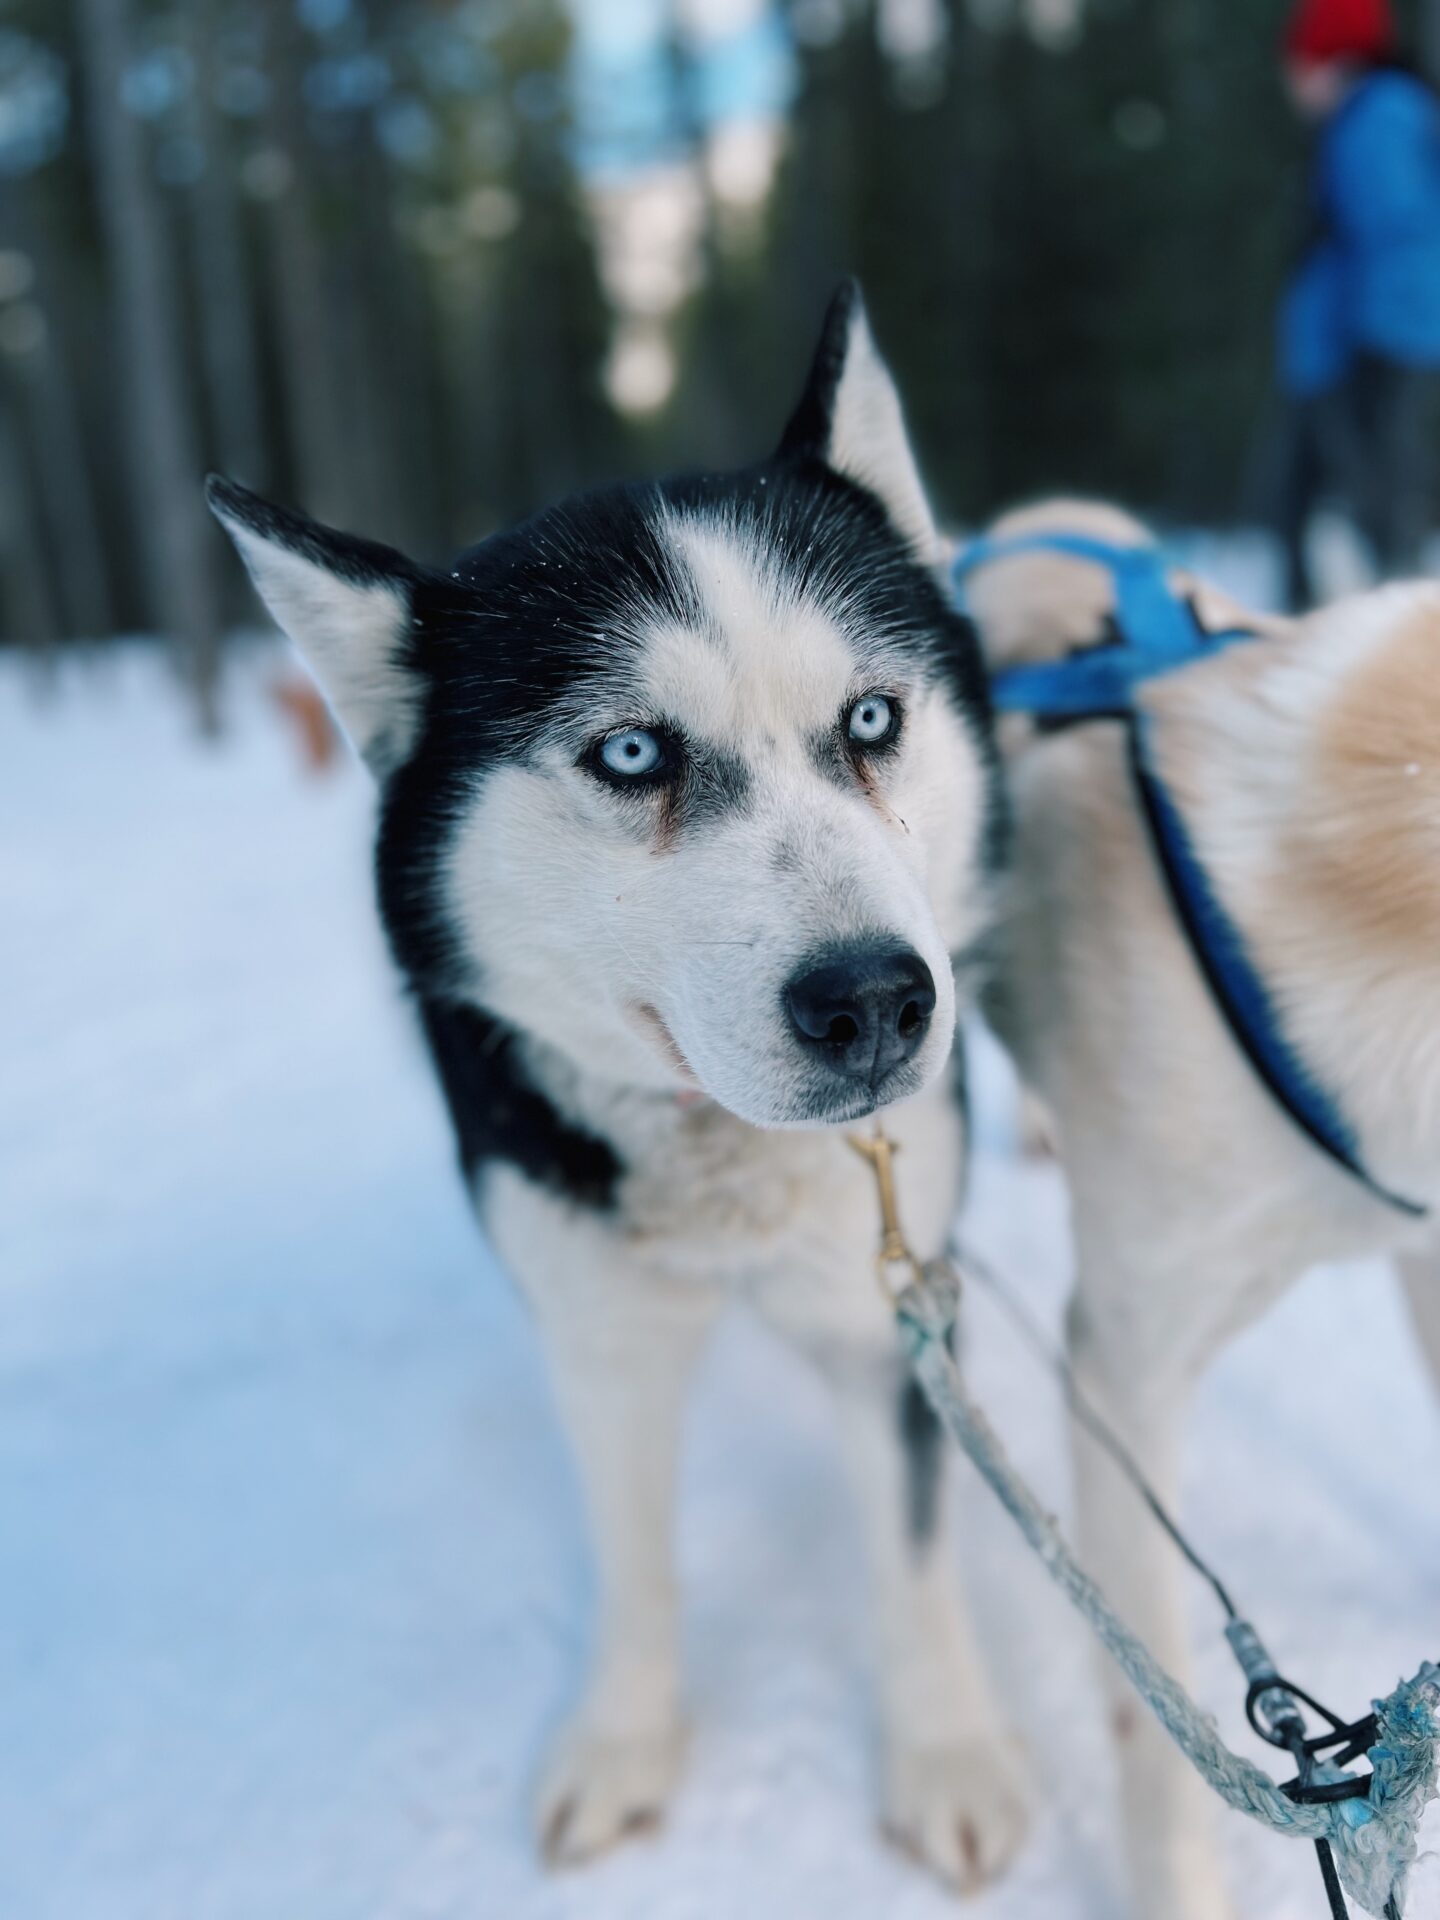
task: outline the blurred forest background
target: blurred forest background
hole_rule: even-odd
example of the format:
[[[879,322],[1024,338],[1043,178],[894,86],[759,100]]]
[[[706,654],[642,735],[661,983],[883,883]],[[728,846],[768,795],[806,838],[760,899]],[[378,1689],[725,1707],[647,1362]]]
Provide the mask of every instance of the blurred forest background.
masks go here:
[[[859,271],[942,514],[960,524],[1043,485],[1109,492],[1164,518],[1221,524],[1251,513],[1265,439],[1275,292],[1302,235],[1301,139],[1282,102],[1275,59],[1283,0],[97,0],[0,0],[0,549],[4,639],[29,646],[142,629],[172,638],[208,708],[223,631],[253,613],[200,501],[199,478],[212,465],[327,519],[435,559],[574,486],[621,473],[732,462],[762,452],[783,422],[829,291],[844,271]],[[1415,43],[1440,39],[1438,0],[1415,0]]]

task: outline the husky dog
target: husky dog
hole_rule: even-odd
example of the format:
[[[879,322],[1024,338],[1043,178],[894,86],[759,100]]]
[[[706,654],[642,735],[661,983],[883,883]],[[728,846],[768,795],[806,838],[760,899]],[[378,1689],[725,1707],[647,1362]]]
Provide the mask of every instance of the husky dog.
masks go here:
[[[958,994],[986,931],[1001,814],[979,651],[940,584],[938,542],[892,384],[852,285],[834,300],[804,394],[774,456],[743,471],[609,489],[569,500],[431,570],[212,480],[210,498],[272,614],[310,660],[380,788],[377,889],[390,944],[419,1009],[481,1222],[535,1312],[586,1496],[602,1592],[592,1676],[537,1793],[538,1835],[552,1860],[586,1857],[662,1813],[682,1761],[682,1720],[669,1512],[686,1381],[721,1306],[738,1294],[818,1362],[833,1384],[863,1515],[877,1611],[884,1822],[905,1844],[956,1885],[976,1885],[1002,1869],[1022,1836],[1024,1798],[1018,1762],[993,1710],[953,1578],[937,1483],[936,1432],[903,1375],[890,1311],[876,1286],[874,1191],[842,1128],[891,1105],[917,1248],[940,1249],[960,1191],[965,1124],[950,1059]]]
[[[1072,1193],[1078,1269],[1068,1337],[1077,1377],[1173,1503],[1182,1410],[1201,1368],[1310,1264],[1394,1250],[1430,1362],[1440,1372],[1440,1238],[1432,1224],[1378,1195],[1309,1140],[1259,1077],[1223,1020],[1169,901],[1136,799],[1122,726],[1105,720],[1054,732],[1008,715],[1001,728],[1014,809],[1013,892],[998,944],[992,1015],[1025,1080],[1050,1110]],[[1148,749],[1217,896],[1242,938],[1300,1060],[1345,1111],[1365,1173],[1415,1207],[1440,1207],[1440,588],[1429,584],[1386,586],[1295,622],[1246,614],[1199,580],[1174,572],[1168,582],[1207,632],[1238,627],[1258,635],[1143,687]],[[1146,1920],[1213,1920],[1230,1910],[1217,1877],[1206,1789],[1110,1668],[1136,1910]],[[1115,603],[1111,571],[1071,552],[1009,552],[970,574],[965,593],[993,667],[1060,658],[1104,640]],[[1187,1670],[1181,1565],[1107,1458],[1080,1435],[1076,1462],[1082,1550],[1105,1590],[1172,1672]],[[1079,535],[1121,547],[1150,543],[1145,529],[1113,508],[1063,500],[1006,516],[992,531],[992,543],[1044,533]]]

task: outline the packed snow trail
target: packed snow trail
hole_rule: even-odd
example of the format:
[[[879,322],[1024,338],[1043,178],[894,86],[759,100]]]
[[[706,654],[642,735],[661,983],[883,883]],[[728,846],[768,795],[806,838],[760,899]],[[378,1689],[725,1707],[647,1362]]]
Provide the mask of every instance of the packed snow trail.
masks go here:
[[[469,1219],[438,1099],[384,955],[369,896],[370,793],[358,770],[306,778],[265,692],[275,656],[259,651],[234,675],[230,734],[217,751],[199,746],[158,657],[130,647],[42,687],[11,658],[0,664],[0,1913],[6,1920],[949,1920],[956,1904],[877,1839],[861,1564],[823,1391],[797,1361],[744,1321],[727,1326],[702,1377],[689,1432],[679,1524],[693,1739],[690,1767],[664,1832],[580,1873],[548,1878],[534,1864],[525,1797],[544,1740],[574,1692],[583,1659],[591,1593],[578,1502],[529,1325]],[[1434,1651],[1440,1622],[1440,1420],[1389,1274],[1379,1265],[1316,1273],[1224,1356],[1203,1388],[1190,1429],[1185,1517],[1219,1568],[1243,1587],[1285,1669],[1349,1713]],[[1038,1791],[1033,1835],[1012,1875],[965,1910],[979,1920],[1105,1920],[1118,1912],[1109,1766],[1085,1637],[973,1474],[954,1472],[968,1582],[1002,1696],[1030,1744]],[[1063,1195],[1055,1171],[1014,1158],[1004,1068],[984,1050],[971,1234],[1054,1328],[1068,1284]],[[1057,1393],[983,1294],[969,1302],[967,1361],[979,1397],[1039,1492],[1069,1512],[1067,1457]],[[1246,1920],[1316,1920],[1313,1857],[1217,1809],[1217,1828]],[[1197,1694],[1246,1752],[1240,1697],[1207,1592],[1196,1589]],[[1418,1868],[1408,1913],[1440,1913],[1440,1860]],[[1279,1483],[1286,1500],[1259,1506],[1252,1489]]]

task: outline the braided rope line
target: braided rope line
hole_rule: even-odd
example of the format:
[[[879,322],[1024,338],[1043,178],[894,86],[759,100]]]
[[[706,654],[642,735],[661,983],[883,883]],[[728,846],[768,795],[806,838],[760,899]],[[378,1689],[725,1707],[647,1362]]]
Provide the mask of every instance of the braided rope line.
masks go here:
[[[937,1262],[895,1299],[895,1312],[910,1363],[937,1414],[1014,1520],[1057,1584],[1089,1624],[1186,1757],[1227,1804],[1280,1834],[1330,1841],[1343,1885],[1360,1906],[1376,1917],[1398,1910],[1416,1850],[1416,1833],[1426,1806],[1436,1792],[1437,1746],[1440,1742],[1440,1667],[1428,1662],[1384,1699],[1374,1702],[1379,1734],[1368,1754],[1372,1775],[1368,1796],[1312,1805],[1291,1800],[1264,1770],[1227,1747],[1212,1720],[1123,1623],[1077,1560],[1054,1520],[1010,1463],[998,1435],[969,1397],[947,1343],[958,1305],[959,1279],[948,1265]]]

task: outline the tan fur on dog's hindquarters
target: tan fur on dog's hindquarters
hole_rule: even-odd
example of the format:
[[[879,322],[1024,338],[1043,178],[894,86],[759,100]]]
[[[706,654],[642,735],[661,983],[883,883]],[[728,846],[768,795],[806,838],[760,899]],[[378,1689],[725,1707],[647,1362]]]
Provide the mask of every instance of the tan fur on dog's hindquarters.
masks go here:
[[[1431,1365],[1440,1366],[1440,1233],[1382,1201],[1313,1144],[1260,1080],[1222,1018],[1177,920],[1137,805],[1122,725],[1104,720],[1045,734],[1021,717],[1002,729],[1013,800],[1014,862],[988,1010],[1024,1077],[1056,1115],[1078,1254],[1069,1346],[1079,1381],[1167,1500],[1175,1498],[1181,1422],[1195,1382],[1216,1353],[1312,1263],[1380,1252],[1400,1253]],[[1440,1199],[1440,591],[1429,583],[1380,589],[1298,622],[1244,616],[1203,583],[1172,573],[1171,588],[1194,600],[1206,628],[1242,624],[1260,635],[1142,687],[1149,751],[1207,875],[1277,1007],[1288,1040],[1355,1129],[1362,1164],[1393,1190],[1435,1208]],[[1217,1920],[1230,1909],[1219,1875],[1213,1806],[1184,1760],[1108,1668],[1135,1920]],[[1178,1678],[1190,1669],[1183,1568],[1112,1462],[1076,1435],[1081,1555],[1113,1603]],[[1071,555],[1021,553],[978,569],[964,584],[992,665],[1058,657],[1101,639],[1114,594],[1106,568]],[[994,533],[1061,531],[1131,544],[1149,536],[1130,517],[1092,503],[1054,502],[1005,518]]]

